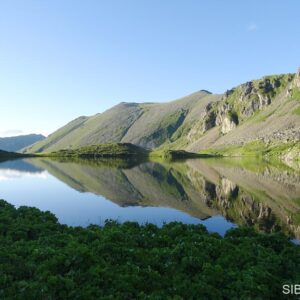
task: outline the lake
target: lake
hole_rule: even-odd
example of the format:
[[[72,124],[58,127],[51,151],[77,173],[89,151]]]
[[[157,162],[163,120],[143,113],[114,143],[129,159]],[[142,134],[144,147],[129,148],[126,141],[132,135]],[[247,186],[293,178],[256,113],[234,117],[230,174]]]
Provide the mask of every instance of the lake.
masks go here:
[[[61,223],[73,226],[86,226],[90,224],[103,224],[106,219],[112,219],[120,222],[135,221],[142,223],[150,222],[160,226],[164,223],[178,221],[189,224],[204,224],[210,232],[217,232],[223,235],[230,228],[240,225],[254,226],[259,231],[268,232],[283,231],[287,236],[300,240],[300,173],[298,167],[293,165],[289,166],[280,163],[272,164],[262,160],[250,159],[192,159],[177,161],[163,161],[159,162],[114,160],[57,160],[42,158],[31,158],[0,162],[0,197],[17,206],[25,205],[36,207],[44,211],[48,210],[55,214]]]

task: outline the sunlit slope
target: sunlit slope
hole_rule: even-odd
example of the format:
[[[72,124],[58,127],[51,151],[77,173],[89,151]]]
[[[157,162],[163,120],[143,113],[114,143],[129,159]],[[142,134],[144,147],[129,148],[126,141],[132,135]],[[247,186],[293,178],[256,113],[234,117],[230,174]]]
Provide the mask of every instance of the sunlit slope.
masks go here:
[[[300,71],[296,75],[290,74],[267,76],[261,79],[248,82],[226,92],[219,103],[208,113],[211,120],[211,128],[199,137],[199,133],[196,130],[194,135],[190,135],[186,142],[187,146],[186,150],[193,151],[198,151],[209,148],[215,148],[234,147],[244,145],[249,143],[258,142],[266,145],[287,143],[287,147],[300,141]]]
[[[89,117],[81,117],[74,120],[51,135],[47,139],[32,146],[26,152],[49,152],[64,149],[77,148],[84,145],[114,143],[130,143],[150,149],[163,148],[186,150],[196,152],[206,149],[219,149],[229,147],[239,147],[253,142],[265,145],[285,143],[286,147],[284,156],[294,158],[300,155],[300,147],[298,147],[300,139],[300,70],[295,74],[287,74],[266,76],[260,79],[247,82],[227,91],[222,95],[215,95],[203,90],[171,102],[163,103],[121,103],[102,113]],[[291,152],[289,148],[296,144]]]
[[[205,91],[200,91],[180,99],[167,103],[146,103],[142,104],[134,103],[121,103],[108,110],[101,114],[97,114],[91,117],[81,117],[72,121],[49,136],[48,138],[28,149],[27,152],[49,152],[61,149],[74,148],[85,145],[109,143],[122,142],[128,142],[148,148],[155,148],[165,143],[169,143],[177,139],[182,128],[191,122],[205,111],[207,104],[219,100],[220,96],[216,95],[212,95]]]

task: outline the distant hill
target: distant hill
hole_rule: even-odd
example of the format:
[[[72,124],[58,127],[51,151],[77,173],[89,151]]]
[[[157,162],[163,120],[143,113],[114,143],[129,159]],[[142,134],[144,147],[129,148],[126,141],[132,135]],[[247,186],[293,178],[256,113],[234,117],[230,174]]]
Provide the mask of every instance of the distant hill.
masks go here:
[[[30,135],[26,135],[16,136],[12,137],[0,138],[0,149],[6,151],[11,151],[15,152],[20,151],[24,148],[44,139],[45,139],[45,136],[36,134],[28,134]]]
[[[0,162],[1,162],[12,159],[24,157],[25,155],[26,154],[15,153],[13,152],[9,152],[0,150]]]
[[[192,125],[205,114],[206,107],[220,100],[222,96],[216,95],[212,95],[206,91],[199,91],[183,98],[167,103],[121,103],[102,113],[89,117],[80,117],[72,121],[49,136],[44,140],[27,149],[28,152],[47,152],[56,151],[62,149],[75,148],[87,145],[110,143],[130,143],[147,148],[156,148],[165,143],[170,143],[176,140],[184,133],[181,129]]]
[[[177,100],[166,103],[121,103],[102,113],[89,117],[80,117],[72,121],[43,140],[28,148],[26,152],[49,152],[64,149],[70,149],[88,145],[110,143],[132,143],[139,146],[152,149],[161,148],[186,150],[196,152],[208,149],[225,149],[255,144],[254,151],[259,151],[267,145],[285,145],[285,157],[290,158],[300,157],[300,70],[295,74],[287,74],[266,76],[260,79],[247,82],[229,90],[219,96],[203,90]]]

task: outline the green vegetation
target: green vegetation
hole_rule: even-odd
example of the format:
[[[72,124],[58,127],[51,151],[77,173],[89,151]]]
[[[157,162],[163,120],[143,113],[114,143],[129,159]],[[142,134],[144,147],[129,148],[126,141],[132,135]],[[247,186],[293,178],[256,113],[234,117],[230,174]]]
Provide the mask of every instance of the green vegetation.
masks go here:
[[[251,142],[243,145],[231,146],[220,148],[209,149],[201,151],[201,153],[208,154],[224,156],[262,156],[264,152],[266,149],[266,145],[263,143],[259,141],[254,141],[256,142]]]
[[[184,121],[187,112],[183,110],[178,110],[162,119],[156,130],[149,136],[145,137],[146,138],[142,140],[150,141],[153,142],[154,140],[157,145],[161,145],[167,141],[172,140],[173,136],[173,135],[182,124]]]
[[[202,154],[189,152],[182,150],[177,150],[165,149],[161,149],[163,150],[159,150],[150,152],[150,158],[154,158],[158,157],[160,158],[169,160],[170,159],[178,159],[197,158],[205,158],[212,157],[212,155],[208,154]]]
[[[263,80],[255,80],[254,83],[257,88],[261,91],[263,95],[269,95],[272,97],[274,97],[283,91],[293,79],[295,75],[293,74],[283,74],[281,75],[275,75],[267,76],[263,77]]]
[[[203,158],[211,156],[207,154],[201,154],[193,153],[182,150],[172,150],[168,149],[153,151],[148,150],[138,146],[128,143],[114,143],[110,144],[103,144],[86,146],[74,149],[65,149],[50,153],[37,154],[41,157],[67,158],[88,159],[115,158],[120,158],[118,159],[127,158],[134,158],[138,159],[155,158],[171,159],[192,158],[201,157]]]
[[[179,135],[177,131],[188,127],[196,121],[203,112],[208,103],[214,103],[220,99],[221,95],[212,95],[204,91],[200,91],[177,100],[166,103],[121,103],[102,113],[89,117],[81,117],[72,121],[49,136],[44,140],[27,149],[27,152],[35,153],[38,152],[51,152],[63,149],[73,149],[88,145],[115,143],[132,143],[143,147],[152,149],[175,140]]]
[[[259,95],[270,99],[275,99],[280,93],[286,89],[289,83],[293,80],[294,76],[293,74],[284,74],[280,75],[266,76],[258,80],[254,80],[246,84],[241,85],[229,91],[229,94],[225,101],[230,107],[229,116],[233,115],[235,123],[238,124],[238,122],[249,120],[258,114],[259,110],[254,111],[252,107],[254,103],[256,107],[260,101]],[[245,111],[249,110],[248,114],[245,115]],[[263,121],[265,120],[263,115],[262,120]]]
[[[56,156],[52,156],[44,158],[40,156],[43,162],[48,162],[69,163],[73,163],[80,166],[91,166],[97,168],[104,168],[102,167],[121,169],[129,169],[134,167],[144,162],[149,161],[148,157],[141,156],[135,157],[137,158],[131,157],[130,159],[126,159],[117,157],[113,157],[109,158],[105,157],[90,158],[78,157]],[[34,162],[41,161],[35,159]]]
[[[290,98],[292,100],[299,101],[300,103],[300,88],[295,88],[292,90],[292,94]]]
[[[130,157],[149,156],[149,151],[145,149],[135,145],[128,143],[112,143],[110,144],[103,144],[86,146],[74,149],[65,149],[54,152],[47,154],[43,154],[43,156],[56,157],[89,158],[97,158],[114,157],[118,157],[123,158]]]
[[[261,141],[252,141],[243,145],[231,146],[220,148],[208,149],[200,152],[204,154],[209,154],[217,156],[217,155],[222,156],[248,156],[263,157],[267,157],[275,159],[279,159],[279,158],[294,152],[292,159],[299,159],[300,144],[296,142],[295,143],[273,144],[271,143],[267,144]]]
[[[293,110],[293,113],[297,115],[300,115],[300,106],[298,107],[297,108]]]
[[[259,122],[264,122],[276,112],[276,110],[274,110],[266,114],[256,114],[253,118],[253,120],[255,120]]]
[[[57,155],[77,156],[76,149],[92,145],[114,145],[118,143],[131,143],[155,152],[149,155],[153,157],[169,157],[168,149],[198,152],[203,149],[214,148],[218,145],[226,150],[215,149],[214,153],[225,152],[240,156],[240,146],[230,146],[249,141],[254,142],[262,138],[275,139],[277,144],[287,141],[294,142],[299,141],[297,131],[300,125],[300,119],[295,118],[295,115],[299,116],[300,112],[298,105],[300,98],[300,90],[297,83],[300,79],[298,73],[268,76],[242,84],[228,91],[223,95],[214,95],[204,91],[200,91],[174,101],[166,103],[121,103],[102,113],[89,117],[80,117],[72,121],[43,140],[26,149],[27,153],[50,153],[54,151]],[[260,150],[269,151],[269,145],[260,146],[256,149],[248,149],[248,145],[242,149],[242,155],[253,155]],[[116,157],[108,151],[99,150],[106,157]],[[125,158],[128,154],[127,150],[121,153]],[[228,124],[227,118],[237,126]],[[119,157],[119,149],[113,151]],[[89,152],[89,157],[93,155],[89,149],[84,149]],[[205,153],[213,153],[211,150]]]
[[[123,207],[133,205],[158,207],[168,207],[176,209],[198,218],[204,219],[217,213],[229,218],[232,222],[242,225],[250,225],[261,231],[273,232],[278,231],[284,232],[287,236],[300,238],[299,227],[299,218],[300,204],[299,200],[300,190],[299,178],[300,170],[298,166],[290,167],[279,161],[262,160],[256,157],[230,158],[218,158],[175,160],[164,159],[156,157],[150,160],[140,161],[128,159],[98,159],[42,158],[29,160],[33,165],[41,169],[45,169],[51,174],[71,187],[81,192],[88,192],[100,195]],[[261,210],[272,212],[262,216]]]
[[[270,159],[267,157],[256,156],[246,155],[248,156],[234,157],[226,157],[222,159],[219,157],[214,157],[206,160],[206,164],[217,165],[222,164],[223,166],[232,167],[238,167],[248,171],[253,172],[257,174],[264,173],[266,169],[270,170],[271,167],[274,168],[280,172],[286,172],[288,171],[296,173],[300,173],[300,169],[294,169],[290,167],[280,160],[276,159]]]
[[[1,199],[0,204],[0,239],[1,243],[0,254],[0,299],[7,299],[136,299],[285,299],[282,293],[282,285],[300,282],[300,249],[281,234],[258,234],[249,228],[232,229],[223,238],[217,234],[209,234],[202,225],[186,225],[179,223],[171,223],[159,228],[151,224],[142,225],[126,222],[122,225],[112,221],[106,222],[104,227],[92,225],[86,228],[60,225],[54,215],[49,212],[42,212],[35,208],[21,207],[17,209]]]

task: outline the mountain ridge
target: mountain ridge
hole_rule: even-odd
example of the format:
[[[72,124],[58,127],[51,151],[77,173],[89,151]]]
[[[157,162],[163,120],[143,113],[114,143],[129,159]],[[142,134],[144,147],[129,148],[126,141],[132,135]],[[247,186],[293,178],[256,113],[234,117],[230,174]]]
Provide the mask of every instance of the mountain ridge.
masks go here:
[[[10,137],[0,137],[0,149],[4,151],[13,152],[21,151],[24,148],[44,139],[46,137],[40,134],[29,134],[27,135],[22,135]]]
[[[170,102],[160,103],[130,103],[122,102],[102,113],[87,117],[80,117],[70,122],[65,126],[59,129],[43,141],[37,143],[31,147],[27,148],[26,152],[49,152],[64,149],[71,149],[87,145],[113,143],[131,143],[144,148],[153,149],[167,148],[172,149],[179,149],[196,152],[211,148],[215,149],[237,145],[241,146],[258,140],[263,143],[300,142],[300,70],[295,74],[284,74],[265,76],[257,80],[252,80],[228,90],[223,94],[212,94],[204,89]]]

